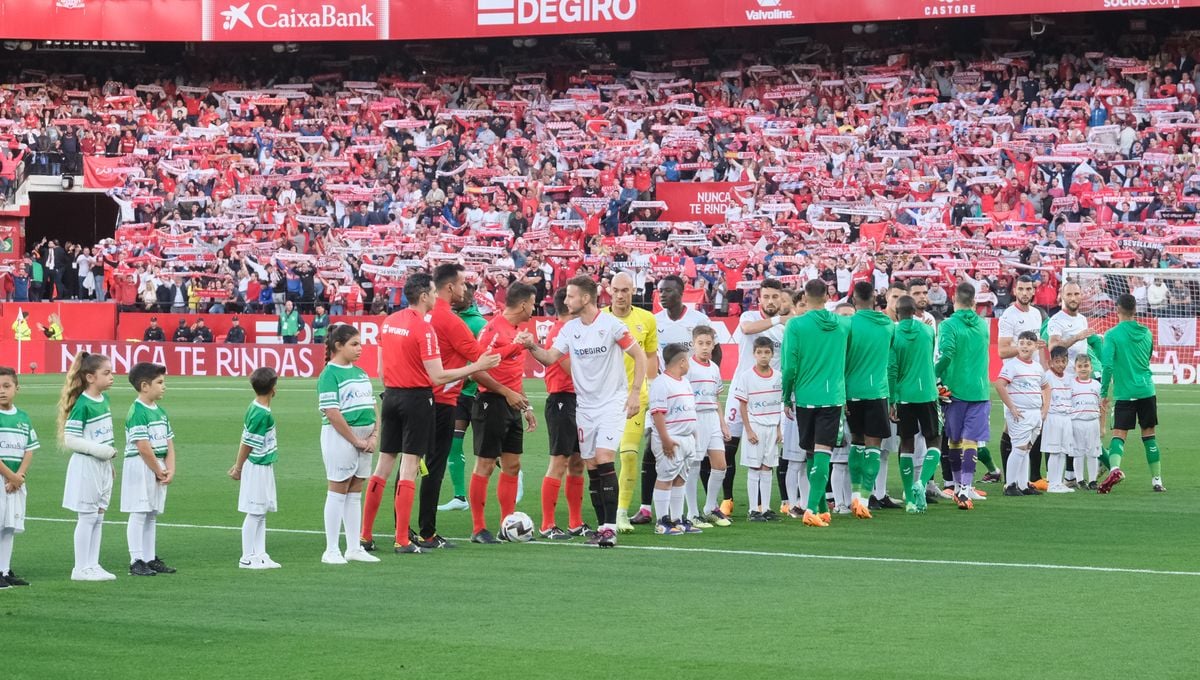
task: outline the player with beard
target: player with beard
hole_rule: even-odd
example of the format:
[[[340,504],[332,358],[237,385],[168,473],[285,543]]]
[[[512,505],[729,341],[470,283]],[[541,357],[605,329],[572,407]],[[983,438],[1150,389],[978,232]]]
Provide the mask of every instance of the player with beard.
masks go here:
[[[1082,299],[1082,288],[1076,281],[1068,281],[1060,288],[1060,310],[1049,319],[1043,337],[1047,338],[1050,351],[1057,347],[1066,347],[1068,354],[1067,367],[1074,367],[1077,355],[1087,354],[1091,360],[1091,366],[1100,366],[1099,353],[1104,339],[1088,326],[1087,318],[1078,312]],[[1075,480],[1074,457],[1068,457],[1065,476],[1067,486],[1073,486]]]
[[[611,315],[601,311],[597,304],[598,292],[596,282],[588,276],[578,276],[568,280],[566,302],[569,312],[578,316],[567,322],[549,349],[538,348],[535,338],[526,332],[516,338],[542,365],[551,366],[569,354],[577,401],[576,417],[582,457],[588,470],[592,502],[597,514],[598,531],[587,543],[601,547],[614,547],[617,541],[616,522],[618,499],[615,459],[625,420],[636,415],[640,407],[640,394],[646,372],[647,357],[623,324]],[[633,385],[627,383],[623,355],[630,354],[635,362]]]
[[[447,466],[453,489],[453,496],[451,500],[437,507],[438,512],[446,511],[465,510],[469,508],[466,498],[467,490],[465,475],[465,457],[463,452],[465,433],[470,424],[473,407],[478,389],[478,383],[473,379],[467,379],[460,394],[455,415],[454,430]],[[468,281],[463,299],[453,305],[455,312],[477,339],[487,322],[475,302],[474,297],[476,286]]]
[[[1017,346],[1016,339],[1023,331],[1039,332],[1042,326],[1044,313],[1032,304],[1035,292],[1034,280],[1026,274],[1017,278],[1014,288],[1014,303],[1005,309],[999,318],[997,326],[997,343],[999,358],[1003,361],[1017,356]],[[1041,475],[1041,437],[1039,433],[1029,452],[1030,476],[1029,485],[1039,491],[1044,491],[1047,485]],[[1012,442],[1006,427],[1001,439],[1001,452],[1003,464],[1007,469],[1007,461],[1012,448]],[[1044,366],[1048,364],[1048,358],[1045,354],[1046,342],[1038,342],[1038,361]],[[1006,484],[1014,484],[1017,480],[1005,480]]]
[[[578,432],[576,422],[576,397],[568,362],[565,358],[558,363],[546,367],[545,382],[548,394],[544,414],[549,440],[549,465],[542,483],[541,500],[542,510],[541,537],[551,540],[569,540],[576,536],[590,537],[594,532],[582,521],[582,499],[585,467],[580,455]],[[566,287],[557,290],[554,297],[556,320],[546,336],[546,348],[551,347],[565,324],[575,317],[569,311],[566,304]],[[558,495],[565,482],[565,494],[568,506],[568,531],[564,531],[557,526],[555,518]]]

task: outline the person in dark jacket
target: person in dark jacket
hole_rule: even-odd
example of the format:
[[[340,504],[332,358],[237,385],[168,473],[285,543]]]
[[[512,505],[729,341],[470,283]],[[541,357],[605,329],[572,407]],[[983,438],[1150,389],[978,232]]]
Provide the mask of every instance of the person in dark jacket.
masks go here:
[[[235,315],[232,318],[232,325],[226,335],[225,342],[228,344],[240,344],[246,341],[245,330],[240,324],[239,316]]]
[[[179,324],[173,335],[172,340],[174,342],[192,342],[192,334],[191,330],[187,325],[186,320],[180,318]]]
[[[157,317],[151,317],[150,325],[144,332],[143,340],[147,342],[162,342],[166,340],[164,329],[159,326]]]
[[[192,329],[192,342],[199,343],[212,343],[214,339],[211,329],[207,326],[203,318],[199,318]]]

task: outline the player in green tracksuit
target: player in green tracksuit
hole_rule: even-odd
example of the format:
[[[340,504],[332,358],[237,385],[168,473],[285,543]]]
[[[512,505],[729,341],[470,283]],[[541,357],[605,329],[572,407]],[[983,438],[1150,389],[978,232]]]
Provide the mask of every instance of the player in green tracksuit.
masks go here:
[[[895,303],[898,322],[889,357],[888,370],[892,411],[900,440],[900,470],[906,499],[905,508],[908,513],[924,512],[926,508],[925,488],[940,466],[939,398],[934,371],[935,330],[927,324],[915,318],[916,304],[912,297],[905,295]],[[915,437],[919,433],[925,438],[926,452],[923,459],[920,478],[916,480],[914,463]]]
[[[1110,473],[1098,489],[1098,493],[1106,494],[1125,478],[1121,466],[1127,432],[1136,425],[1140,426],[1142,440],[1152,477],[1152,487],[1155,492],[1164,492],[1161,476],[1161,453],[1156,441],[1155,430],[1158,421],[1155,389],[1150,368],[1150,361],[1153,350],[1153,335],[1149,329],[1135,320],[1136,302],[1132,295],[1122,294],[1117,299],[1117,311],[1119,323],[1105,334],[1101,361],[1102,365],[1101,394],[1106,409],[1110,396],[1115,402],[1109,457]]]
[[[469,378],[465,382],[459,398],[456,412],[453,437],[448,460],[448,470],[453,488],[453,498],[448,502],[439,506],[438,511],[463,510],[469,507],[466,501],[467,490],[465,476],[464,438],[466,430],[471,421],[471,412],[478,389],[477,383]],[[480,312],[474,301],[474,287],[469,285],[463,302],[466,306],[454,311],[464,322],[473,335],[478,338],[487,321]]]
[[[803,522],[807,526],[826,527],[829,523],[829,513],[817,514],[828,481],[832,449],[839,437],[842,412],[846,397],[845,384],[846,353],[850,330],[850,320],[825,310],[827,287],[822,280],[810,280],[805,287],[808,312],[789,321],[784,334],[781,360],[783,403],[788,416],[796,421],[794,426],[798,427],[800,448],[812,452],[813,464],[808,475],[811,491]]]
[[[888,402],[889,392],[888,363],[895,327],[890,317],[874,309],[875,291],[869,280],[854,283],[852,298],[856,311],[850,319],[850,331],[846,361],[846,417],[851,433],[851,444],[848,462],[852,488],[851,509],[855,516],[864,519],[871,518],[867,501],[871,497],[880,465],[882,441],[892,435]]]

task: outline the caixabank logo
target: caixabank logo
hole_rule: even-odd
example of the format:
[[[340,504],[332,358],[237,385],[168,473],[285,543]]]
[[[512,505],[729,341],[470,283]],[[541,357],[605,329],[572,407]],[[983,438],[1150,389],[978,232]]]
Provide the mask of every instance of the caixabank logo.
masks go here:
[[[925,4],[923,8],[925,16],[958,16],[973,15],[977,13],[977,9],[975,3],[968,0],[926,0]]]
[[[638,0],[476,0],[477,26],[522,26],[567,23],[627,22],[635,17],[638,7]]]
[[[783,0],[756,0],[757,9],[745,9],[746,21],[768,21],[791,20],[794,18],[794,10],[783,8]]]
[[[388,0],[203,0],[202,36],[204,40],[253,39],[305,40],[386,39],[388,35]]]

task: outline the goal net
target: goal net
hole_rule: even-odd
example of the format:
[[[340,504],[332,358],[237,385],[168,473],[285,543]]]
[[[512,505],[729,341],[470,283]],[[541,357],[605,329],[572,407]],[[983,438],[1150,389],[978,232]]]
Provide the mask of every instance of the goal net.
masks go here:
[[[1088,318],[1090,327],[1101,335],[1117,323],[1115,301],[1121,294],[1132,294],[1137,302],[1137,320],[1148,327],[1154,335],[1154,353],[1151,360],[1156,382],[1168,384],[1200,384],[1200,347],[1197,340],[1197,318],[1200,313],[1200,269],[1074,268],[1065,268],[1063,282],[1072,281],[1079,283],[1082,289],[1080,312]]]

